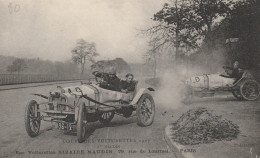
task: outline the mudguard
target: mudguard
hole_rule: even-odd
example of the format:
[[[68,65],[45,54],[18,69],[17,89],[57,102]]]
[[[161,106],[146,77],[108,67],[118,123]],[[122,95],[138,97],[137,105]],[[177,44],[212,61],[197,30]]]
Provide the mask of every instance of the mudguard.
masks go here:
[[[131,102],[130,105],[136,105],[141,97],[144,93],[151,93],[152,91],[156,91],[152,88],[150,87],[148,88],[143,88],[139,89],[139,90],[136,94],[134,98]]]

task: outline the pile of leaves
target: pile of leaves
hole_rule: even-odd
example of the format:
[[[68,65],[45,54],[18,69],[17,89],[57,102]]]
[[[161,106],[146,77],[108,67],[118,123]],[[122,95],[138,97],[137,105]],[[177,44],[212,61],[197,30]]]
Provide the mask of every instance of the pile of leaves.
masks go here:
[[[216,141],[227,140],[231,140],[237,138],[238,135],[240,131],[238,126],[234,124],[230,121],[222,118],[222,116],[218,116],[214,115],[211,113],[205,108],[199,107],[201,108],[198,108],[192,109],[183,114],[177,121],[171,124],[172,126],[171,131],[172,129],[171,137],[173,140],[183,145],[194,145],[199,144],[212,143]]]

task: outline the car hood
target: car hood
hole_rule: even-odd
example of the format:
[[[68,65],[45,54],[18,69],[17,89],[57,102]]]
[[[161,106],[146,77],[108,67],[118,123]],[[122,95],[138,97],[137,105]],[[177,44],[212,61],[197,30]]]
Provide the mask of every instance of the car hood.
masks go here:
[[[75,100],[76,96],[74,94],[78,95],[77,96],[77,97],[81,95],[81,92],[77,92],[76,89],[76,87],[80,88],[82,91],[83,95],[87,95],[89,97],[93,99],[96,99],[96,95],[98,94],[98,90],[94,85],[90,85],[84,84],[83,85],[79,85],[66,87],[59,87],[58,85],[57,89],[54,90],[49,93],[52,94],[58,94],[58,96],[65,96],[69,101],[71,100]]]

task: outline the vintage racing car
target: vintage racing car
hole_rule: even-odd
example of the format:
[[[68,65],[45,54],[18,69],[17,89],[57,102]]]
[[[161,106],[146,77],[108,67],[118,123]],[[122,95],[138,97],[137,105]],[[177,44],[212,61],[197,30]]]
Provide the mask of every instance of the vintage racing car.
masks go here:
[[[137,88],[134,92],[125,93],[109,90],[99,87],[98,83],[92,82],[85,83],[81,82],[78,86],[64,87],[65,88],[59,86],[47,96],[40,94],[32,94],[46,99],[46,102],[40,103],[32,99],[27,105],[25,111],[25,126],[28,136],[34,137],[38,135],[40,130],[41,120],[46,121],[55,122],[56,126],[60,129],[77,133],[78,142],[80,143],[84,141],[86,136],[86,127],[89,122],[94,122],[99,120],[102,123],[106,124],[110,122],[116,114],[127,118],[134,115],[131,113],[135,112],[137,117],[137,124],[140,126],[148,126],[152,124],[155,116],[155,104],[151,92],[155,90],[152,88],[140,88],[137,92]]]
[[[259,83],[255,80],[250,72],[246,71],[242,71],[241,73],[241,77],[237,79],[224,77],[222,75],[224,74],[206,74],[199,76],[194,76],[184,81],[185,87],[183,90],[183,94],[184,94],[182,99],[183,103],[188,104],[192,103],[192,99],[194,96],[201,97],[209,97],[214,96],[215,92],[227,91],[232,93],[234,97],[235,97],[240,100],[246,100],[251,101],[255,100],[259,97],[260,93]],[[225,72],[227,71],[229,70],[225,70]]]

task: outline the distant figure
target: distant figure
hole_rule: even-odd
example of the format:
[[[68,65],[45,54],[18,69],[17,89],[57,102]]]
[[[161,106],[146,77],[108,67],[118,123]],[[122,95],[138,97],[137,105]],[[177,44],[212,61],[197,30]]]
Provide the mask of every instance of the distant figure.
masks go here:
[[[121,92],[127,93],[129,92],[133,92],[135,88],[135,82],[133,81],[134,77],[132,73],[131,75],[130,73],[126,75],[126,80],[122,80],[121,83]]]
[[[101,83],[100,86],[100,87],[111,90],[116,91],[120,91],[121,89],[120,79],[116,76],[116,71],[114,69],[110,70],[108,73],[104,73],[105,78],[103,78],[107,81]]]

